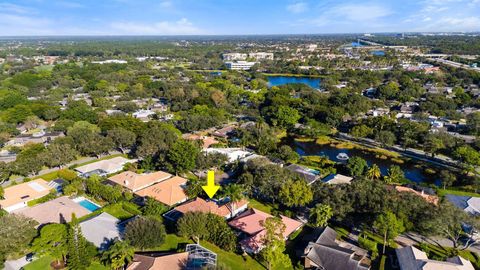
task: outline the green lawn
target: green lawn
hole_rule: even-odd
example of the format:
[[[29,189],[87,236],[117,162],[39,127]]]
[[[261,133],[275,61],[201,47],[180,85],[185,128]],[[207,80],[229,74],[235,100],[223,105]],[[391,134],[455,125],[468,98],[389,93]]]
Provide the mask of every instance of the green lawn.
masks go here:
[[[54,180],[58,178],[58,170],[51,172],[46,174],[40,175],[33,178],[34,179],[42,178],[43,179],[46,181],[50,181]]]
[[[89,270],[109,270],[110,268],[105,266],[102,264],[98,262],[92,262],[92,264],[86,269]]]
[[[226,266],[231,270],[264,270],[265,267],[248,255],[244,257],[241,255],[231,252],[227,252],[221,249],[216,246],[205,241],[203,241],[199,244],[217,254],[217,264],[222,265],[222,264]]]
[[[461,190],[443,189],[439,189],[438,188],[437,193],[439,196],[444,196],[448,194],[456,195],[461,196],[478,197],[480,197],[480,194],[472,192],[460,191]]]
[[[24,267],[25,270],[42,270],[51,269],[50,264],[53,259],[52,257],[48,256],[44,256],[32,262]]]
[[[50,256],[45,256],[36,260],[29,264],[24,267],[25,270],[46,270],[51,269],[50,264],[52,261],[54,259]],[[86,269],[89,270],[108,270],[109,268],[98,262],[92,262],[92,264]]]
[[[244,257],[240,255],[233,252],[229,252],[225,251],[210,243],[205,241],[201,241],[200,245],[210,250],[218,255],[217,260],[218,264],[227,266],[231,270],[239,270],[243,269],[252,270],[264,270],[265,268],[259,263],[249,256]],[[180,237],[174,234],[167,234],[164,244],[159,247],[151,250],[160,251],[177,251],[178,248],[181,248],[182,244],[186,244],[193,243],[191,240]]]
[[[124,207],[123,203],[115,203],[117,204],[112,204],[105,206],[102,210],[115,217],[121,220],[124,220],[132,217],[141,213],[139,209],[138,211],[138,206],[134,204],[128,204],[133,206],[132,207],[136,208],[137,211],[132,213]]]
[[[160,247],[153,249],[156,251],[176,251],[179,247],[179,245],[183,243],[185,244],[189,243],[193,243],[192,241],[178,236],[175,234],[167,234],[164,244],[163,243]]]
[[[271,205],[260,202],[254,199],[249,199],[249,207],[254,208],[267,213],[271,214],[273,209],[275,208]]]

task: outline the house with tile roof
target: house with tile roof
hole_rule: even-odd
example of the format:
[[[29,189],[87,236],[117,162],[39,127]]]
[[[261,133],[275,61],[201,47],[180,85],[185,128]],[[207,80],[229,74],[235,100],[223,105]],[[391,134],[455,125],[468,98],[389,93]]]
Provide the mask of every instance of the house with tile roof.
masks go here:
[[[248,205],[248,201],[243,199],[241,201],[233,203],[227,201],[223,201],[205,200],[199,197],[194,199],[186,202],[176,207],[170,211],[164,214],[165,218],[172,221],[176,221],[184,214],[190,212],[197,212],[210,213],[229,219],[246,210]]]
[[[457,195],[448,194],[444,197],[457,207],[470,214],[474,216],[476,216],[480,215],[480,197],[459,196]]]
[[[431,195],[426,193],[422,190],[423,191],[418,191],[412,188],[404,186],[395,186],[395,189],[399,192],[407,192],[412,193],[423,198],[426,201],[432,204],[437,205],[438,205],[439,199],[439,197],[435,195]]]
[[[335,185],[340,184],[350,184],[353,179],[354,178],[350,177],[340,174],[331,174],[326,177],[322,179],[323,182],[329,184]]]
[[[305,269],[315,269],[338,270],[366,270],[370,269],[369,262],[370,262],[366,256],[368,252],[349,243],[337,240],[337,233],[331,227],[325,227],[320,233],[315,241],[309,243],[304,252],[304,265]]]
[[[265,235],[266,231],[262,224],[264,222],[269,218],[274,217],[269,214],[253,208],[251,208],[244,212],[234,219],[228,223],[230,226],[243,233],[245,237],[244,239],[240,241],[240,245],[245,252],[252,253],[257,253],[263,249],[263,245],[262,241]],[[300,229],[303,225],[303,223],[299,221],[281,215],[280,217],[286,228],[283,234],[285,240],[294,232]]]
[[[296,174],[307,182],[308,186],[312,184],[321,178],[318,171],[310,169],[310,168],[303,166],[295,164],[291,164],[291,165],[284,167],[288,170]]]
[[[83,235],[87,240],[91,242],[97,247],[102,250],[106,249],[117,239],[121,239],[121,235],[120,228],[119,224],[120,220],[105,212],[84,221],[79,224]]]
[[[471,262],[459,256],[449,258],[445,261],[440,261],[432,260],[427,257],[426,253],[418,249],[413,246],[406,246],[406,247],[395,249],[396,252],[398,263],[400,270],[426,270],[430,269],[441,270],[475,270]]]
[[[120,156],[116,157],[110,159],[102,160],[84,165],[76,168],[75,169],[81,176],[88,177],[91,175],[96,174],[102,176],[104,176],[122,171],[124,166],[128,163],[133,163],[137,161],[135,160],[125,158]]]
[[[185,252],[178,253],[154,252],[144,252],[136,253],[132,262],[128,265],[127,270],[182,270],[207,269],[216,268],[217,262],[217,254],[197,244],[187,244],[185,248]]]
[[[142,197],[148,197],[152,198],[169,206],[171,206],[187,201],[188,197],[185,192],[186,185],[188,181],[187,179],[178,176],[174,176],[174,177],[158,182],[145,188],[140,189],[135,192],[136,195]]]
[[[183,252],[181,253],[157,254],[135,254],[132,262],[128,265],[127,270],[181,270],[186,269],[187,264],[188,260],[189,252]]]
[[[0,199],[0,209],[10,212],[26,207],[28,202],[42,197],[48,195],[53,188],[49,186],[45,180],[41,179],[37,179],[31,181],[8,187],[4,189],[4,199]]]
[[[15,214],[19,214],[33,219],[37,221],[40,225],[52,223],[65,223],[70,222],[73,214],[77,217],[81,217],[90,214],[91,212],[77,203],[65,196],[63,196],[47,202],[30,207],[24,208],[14,211]]]
[[[168,173],[161,171],[154,172],[150,173],[146,173],[138,174],[134,172],[130,171],[126,171],[119,174],[109,177],[108,179],[111,183],[119,185],[133,192],[136,192],[140,190],[148,187],[155,184],[168,179],[172,177],[172,175]]]

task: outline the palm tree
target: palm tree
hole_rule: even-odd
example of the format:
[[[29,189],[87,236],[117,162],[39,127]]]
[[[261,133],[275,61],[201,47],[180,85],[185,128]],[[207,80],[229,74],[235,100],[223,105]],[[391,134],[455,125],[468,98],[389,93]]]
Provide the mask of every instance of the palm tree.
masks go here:
[[[231,202],[230,204],[232,208],[232,216],[235,215],[236,208],[236,204],[244,198],[244,193],[243,195],[244,190],[242,186],[237,184],[231,184],[226,187],[224,191],[225,196],[229,197]]]
[[[110,264],[112,269],[123,269],[125,265],[127,265],[133,260],[135,249],[131,246],[125,241],[120,241],[116,240],[113,245],[111,245],[109,249],[102,253],[102,261],[106,264]]]
[[[368,169],[367,174],[367,176],[368,178],[373,180],[374,179],[379,179],[381,176],[381,172],[379,166],[375,164],[374,164]]]

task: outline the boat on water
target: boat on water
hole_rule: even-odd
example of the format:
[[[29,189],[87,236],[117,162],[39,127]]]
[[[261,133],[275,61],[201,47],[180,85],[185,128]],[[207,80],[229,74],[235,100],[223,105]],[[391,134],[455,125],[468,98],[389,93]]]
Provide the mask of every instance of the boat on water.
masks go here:
[[[345,153],[340,153],[335,157],[339,160],[343,160],[342,161],[350,159],[349,158],[349,156]]]

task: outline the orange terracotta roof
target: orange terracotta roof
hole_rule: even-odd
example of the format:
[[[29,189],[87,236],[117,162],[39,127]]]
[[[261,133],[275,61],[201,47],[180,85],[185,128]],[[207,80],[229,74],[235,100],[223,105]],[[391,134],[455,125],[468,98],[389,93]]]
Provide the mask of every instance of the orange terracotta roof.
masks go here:
[[[252,208],[240,215],[236,218],[228,223],[231,226],[249,235],[249,237],[241,241],[241,245],[247,247],[251,250],[255,252],[259,251],[263,246],[262,241],[265,234],[265,230],[261,223],[267,219],[273,216],[269,214],[256,209]],[[281,215],[280,217],[282,220],[286,227],[283,235],[285,239],[291,234],[300,228],[304,224],[301,222]]]
[[[188,259],[189,252],[180,253],[167,255],[156,257],[152,257],[144,255],[135,254],[133,262],[127,267],[127,270],[180,270],[185,269]]]
[[[14,186],[8,187],[4,189],[4,199],[0,200],[0,208],[7,208],[21,203],[25,203],[44,196],[49,194],[52,189],[45,180],[41,179],[38,179],[19,184]]]
[[[167,179],[171,177],[172,175],[168,173],[162,171],[158,171],[153,173],[140,174],[130,171],[126,171],[111,177],[110,176],[109,180],[130,190],[134,192],[147,187],[154,184]]]
[[[155,184],[148,187],[135,192],[138,196],[146,197],[150,197],[167,205],[171,206],[184,201],[188,198],[184,191],[183,187],[187,182],[188,180],[179,176],[175,176],[171,178]]]
[[[261,224],[261,222],[264,222],[267,218],[274,217],[269,214],[253,208],[252,208],[232,220],[228,224],[250,235],[256,234],[265,229]],[[299,221],[281,215],[282,222],[285,224],[286,228],[284,234],[285,237],[287,237],[293,232],[303,225],[303,223]]]
[[[205,149],[211,146],[211,145],[219,143],[214,137],[205,136],[194,134],[184,134],[183,138],[189,140],[202,140],[203,142],[203,148]]]
[[[227,218],[232,214],[231,209],[231,204],[229,203],[220,206],[213,201],[206,201],[203,199],[198,197],[193,200],[189,202],[182,204],[174,209],[184,214],[190,212],[197,212],[210,213]],[[239,209],[249,203],[243,199],[235,204],[235,209]]]
[[[37,221],[40,225],[44,224],[53,223],[63,223],[70,222],[73,214],[77,217],[81,217],[91,213],[91,212],[77,203],[65,196],[63,196],[47,202],[31,207],[24,208],[13,212],[16,214],[20,214],[31,218]]]
[[[421,197],[428,202],[434,204],[434,205],[438,205],[439,198],[438,197],[438,196],[426,194],[415,190],[411,188],[402,186],[395,186],[395,189],[399,192],[408,192],[413,193]]]

